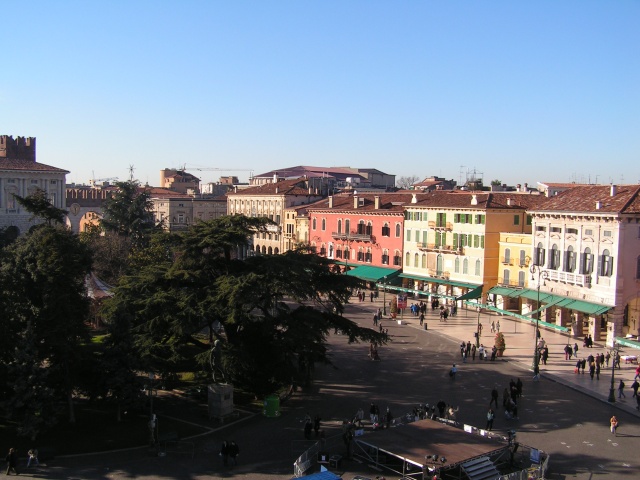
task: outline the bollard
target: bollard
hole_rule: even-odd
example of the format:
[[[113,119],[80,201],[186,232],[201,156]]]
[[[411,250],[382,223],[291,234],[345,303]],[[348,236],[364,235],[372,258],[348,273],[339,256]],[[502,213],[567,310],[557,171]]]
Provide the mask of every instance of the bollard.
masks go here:
[[[425,321],[424,325],[424,329],[427,330],[428,330],[428,325]]]

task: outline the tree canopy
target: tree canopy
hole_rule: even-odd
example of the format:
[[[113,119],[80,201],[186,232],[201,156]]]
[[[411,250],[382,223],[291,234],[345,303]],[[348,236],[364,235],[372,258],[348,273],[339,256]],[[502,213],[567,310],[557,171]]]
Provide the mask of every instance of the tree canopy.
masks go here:
[[[357,279],[333,272],[327,260],[303,250],[291,251],[281,255],[257,256],[241,259],[235,258],[234,252],[249,245],[249,239],[254,232],[264,230],[270,220],[240,216],[229,216],[196,224],[181,236],[172,258],[161,258],[140,268],[135,274],[124,276],[104,311],[108,320],[126,312],[131,320],[131,334],[143,364],[159,372],[169,372],[186,367],[207,369],[213,339],[223,340],[223,365],[234,384],[259,396],[269,393],[286,384],[306,366],[317,361],[327,361],[326,338],[330,330],[339,329],[352,341],[384,342],[384,336],[372,330],[363,328],[340,315],[352,289],[360,284]],[[223,334],[213,327],[219,322],[223,327]]]

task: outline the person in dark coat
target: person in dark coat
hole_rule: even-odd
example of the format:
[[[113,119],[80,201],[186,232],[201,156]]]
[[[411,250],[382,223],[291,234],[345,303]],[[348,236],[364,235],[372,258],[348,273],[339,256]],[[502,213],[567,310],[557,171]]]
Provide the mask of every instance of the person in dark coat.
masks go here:
[[[229,446],[229,457],[230,457],[233,464],[233,465],[237,465],[237,458],[239,454],[239,448],[235,441],[231,441],[230,445]]]
[[[12,471],[17,475],[19,475],[19,473],[16,468],[17,464],[17,452],[14,448],[10,448],[8,453],[6,457],[7,465],[6,475],[10,475],[11,470]]]
[[[220,456],[222,456],[223,460],[223,465],[226,466],[228,465],[229,451],[229,446],[227,442],[228,441],[223,441],[220,452]]]

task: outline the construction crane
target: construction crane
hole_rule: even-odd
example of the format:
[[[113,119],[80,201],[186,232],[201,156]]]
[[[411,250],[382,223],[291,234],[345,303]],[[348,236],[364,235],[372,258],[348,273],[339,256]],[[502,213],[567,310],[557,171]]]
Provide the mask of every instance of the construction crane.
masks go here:
[[[182,164],[179,170],[183,172],[187,170],[187,167],[189,170],[204,171],[219,171],[224,172],[222,171],[235,172],[250,172],[249,178],[253,177],[253,169],[228,168],[205,167],[201,167],[193,166],[188,167],[187,164]]]
[[[109,182],[118,180],[118,177],[98,178],[97,180],[94,175],[92,178],[89,182],[90,186],[95,187],[98,182]]]

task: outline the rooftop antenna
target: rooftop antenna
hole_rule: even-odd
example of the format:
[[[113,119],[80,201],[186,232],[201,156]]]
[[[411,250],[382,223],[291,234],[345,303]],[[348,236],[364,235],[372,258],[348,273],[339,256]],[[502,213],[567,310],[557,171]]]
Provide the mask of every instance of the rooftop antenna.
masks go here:
[[[459,178],[459,185],[462,185],[462,174],[463,176],[465,166],[464,165],[460,165]]]
[[[135,171],[134,165],[130,165],[129,167],[130,181],[133,181],[134,179],[134,169]]]

